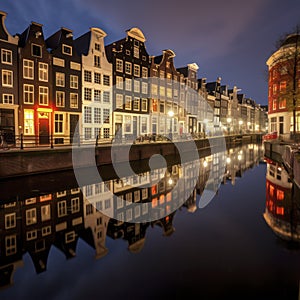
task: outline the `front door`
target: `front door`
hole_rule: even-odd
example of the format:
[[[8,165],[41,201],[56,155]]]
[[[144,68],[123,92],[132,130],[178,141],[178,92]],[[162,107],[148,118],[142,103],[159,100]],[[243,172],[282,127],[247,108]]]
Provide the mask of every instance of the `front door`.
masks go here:
[[[47,118],[39,118],[39,144],[49,144],[49,119]]]

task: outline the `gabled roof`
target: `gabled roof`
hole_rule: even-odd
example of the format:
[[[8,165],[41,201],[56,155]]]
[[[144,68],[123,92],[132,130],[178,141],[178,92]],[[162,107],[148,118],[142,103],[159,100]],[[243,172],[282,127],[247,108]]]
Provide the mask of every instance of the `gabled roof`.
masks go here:
[[[47,38],[46,42],[47,48],[49,48],[53,50],[58,48],[61,43],[62,43],[62,39],[66,37],[66,38],[74,36],[73,35],[73,31],[69,29],[65,28],[62,27],[62,28],[48,38]]]
[[[91,31],[89,31],[79,37],[75,40],[74,41],[74,45],[78,54],[83,55],[88,55],[90,45],[91,35]]]
[[[17,35],[19,38],[19,45],[20,47],[24,47],[26,44],[29,38],[30,33],[31,34],[35,34],[37,39],[41,37],[44,40],[42,26],[44,25],[35,22],[31,22],[31,24],[25,29],[23,33]]]

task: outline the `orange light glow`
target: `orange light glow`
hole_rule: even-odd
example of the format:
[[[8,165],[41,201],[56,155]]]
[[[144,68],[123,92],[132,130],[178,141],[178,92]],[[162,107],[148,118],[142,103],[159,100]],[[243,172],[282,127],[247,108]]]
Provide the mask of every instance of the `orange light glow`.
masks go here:
[[[165,202],[164,195],[160,195],[159,202],[161,204],[163,204]]]
[[[168,193],[167,193],[166,197],[166,201],[169,202],[171,201],[171,192],[170,192]]]
[[[282,201],[284,198],[284,191],[280,190],[277,190],[277,199],[278,201]]]
[[[158,199],[157,198],[153,198],[152,201],[152,208],[157,207],[158,203]]]
[[[284,207],[277,207],[276,210],[276,214],[279,215],[284,215]]]

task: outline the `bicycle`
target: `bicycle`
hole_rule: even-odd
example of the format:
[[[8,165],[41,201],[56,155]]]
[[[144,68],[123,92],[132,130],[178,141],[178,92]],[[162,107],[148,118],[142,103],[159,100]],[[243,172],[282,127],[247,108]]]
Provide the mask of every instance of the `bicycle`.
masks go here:
[[[0,148],[4,150],[9,150],[8,144],[7,143],[2,132],[0,134]]]

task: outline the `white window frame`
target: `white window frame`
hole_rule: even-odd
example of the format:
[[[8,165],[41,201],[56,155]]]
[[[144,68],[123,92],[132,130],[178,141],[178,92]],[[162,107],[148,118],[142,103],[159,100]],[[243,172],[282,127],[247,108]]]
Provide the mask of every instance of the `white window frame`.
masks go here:
[[[48,64],[40,62],[39,63],[39,80],[44,82],[48,82]]]
[[[12,51],[7,49],[1,49],[1,62],[4,64],[12,65],[13,62]]]
[[[34,61],[25,59],[23,59],[23,78],[26,79],[34,79]]]
[[[5,87],[13,87],[13,71],[4,69],[2,71],[2,86]]]

